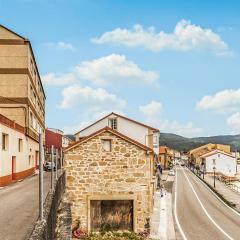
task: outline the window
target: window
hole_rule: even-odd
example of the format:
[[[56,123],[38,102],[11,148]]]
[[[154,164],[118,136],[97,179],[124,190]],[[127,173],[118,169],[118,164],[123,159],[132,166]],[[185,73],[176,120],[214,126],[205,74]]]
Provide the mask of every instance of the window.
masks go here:
[[[105,140],[102,140],[103,148],[104,151],[110,152],[111,150],[111,140],[107,139],[103,139]]]
[[[212,165],[216,165],[216,159],[212,159]]]
[[[158,136],[154,135],[153,138],[153,144],[158,144]]]
[[[117,119],[115,118],[111,119],[109,119],[109,124],[112,129],[117,130]]]
[[[36,98],[36,94],[35,93],[33,94],[34,98],[34,103],[36,106],[36,100],[37,102]]]
[[[31,111],[30,114],[30,126],[33,127],[33,115]]]
[[[23,151],[23,140],[19,138],[18,141],[18,151],[21,152]]]
[[[31,166],[31,155],[29,155],[29,166]]]
[[[2,137],[2,150],[6,150],[4,151],[8,150],[8,134],[4,134],[3,132]]]
[[[35,82],[36,79],[36,71],[34,69],[34,71],[33,78]]]

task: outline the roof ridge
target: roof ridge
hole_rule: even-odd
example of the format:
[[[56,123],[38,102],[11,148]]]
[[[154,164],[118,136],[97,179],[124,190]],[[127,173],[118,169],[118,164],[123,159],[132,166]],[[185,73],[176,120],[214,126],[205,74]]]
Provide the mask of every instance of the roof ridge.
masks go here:
[[[146,127],[156,131],[159,131],[159,129],[151,127],[151,126],[145,124],[129,118],[122,115],[118,114],[114,112],[112,112],[103,117],[91,124],[82,129],[74,134],[75,135],[87,129],[95,124],[108,117],[112,115],[114,115],[125,119],[135,123]]]
[[[146,146],[139,142],[111,128],[107,126],[104,127],[85,137],[85,138],[78,141],[68,147],[64,149],[64,152],[86,141],[87,141],[93,137],[94,137],[106,131],[110,132],[115,135],[137,146],[147,151],[149,151],[153,152],[153,149],[149,148],[151,147]]]

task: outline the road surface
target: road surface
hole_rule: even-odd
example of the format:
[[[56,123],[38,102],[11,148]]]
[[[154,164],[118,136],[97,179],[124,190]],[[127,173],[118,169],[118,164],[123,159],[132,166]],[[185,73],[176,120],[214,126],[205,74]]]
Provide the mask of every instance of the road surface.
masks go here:
[[[207,186],[186,168],[178,167],[176,170],[175,183],[174,206],[174,215],[177,228],[177,239],[192,240],[236,240],[240,239],[240,215],[227,206],[215,196]]]
[[[38,175],[35,175],[24,180],[20,182],[15,183],[4,188],[0,190],[0,240],[24,240],[28,238],[32,231],[35,223],[38,217]],[[50,186],[50,173],[44,172],[44,200],[46,196]]]

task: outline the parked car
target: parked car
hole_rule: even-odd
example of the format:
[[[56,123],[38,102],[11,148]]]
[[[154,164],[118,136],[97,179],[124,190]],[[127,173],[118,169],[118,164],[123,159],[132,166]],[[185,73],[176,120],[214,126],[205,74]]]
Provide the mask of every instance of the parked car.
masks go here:
[[[43,168],[44,166],[44,170],[47,171],[53,170],[52,169],[52,167],[55,172],[56,168],[54,161],[53,163],[51,162],[45,162]]]
[[[175,176],[175,173],[173,169],[171,169],[168,173],[169,176]]]

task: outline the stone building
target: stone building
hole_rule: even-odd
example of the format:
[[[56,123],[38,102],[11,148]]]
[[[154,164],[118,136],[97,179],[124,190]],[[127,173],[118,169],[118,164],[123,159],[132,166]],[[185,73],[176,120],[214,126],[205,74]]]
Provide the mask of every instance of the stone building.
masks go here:
[[[82,227],[87,229],[88,232],[93,231],[98,231],[107,226],[112,230],[121,230],[126,229],[141,232],[145,228],[153,208],[154,181],[153,172],[153,150],[146,146],[108,127],[104,127],[65,149],[65,165],[67,180],[67,190],[72,206],[73,224],[80,220]]]
[[[24,177],[32,165],[36,166],[38,165],[39,145],[38,140],[40,131],[44,134],[45,124],[45,95],[40,76],[30,41],[9,29],[1,25],[0,26],[0,114],[18,125],[23,127],[24,131],[24,137],[21,138],[24,150],[24,154],[19,157],[13,152],[14,146],[10,146],[5,149],[1,148],[3,158],[0,158],[0,176],[12,176],[14,171],[14,164],[11,164],[15,161],[15,165],[20,167]],[[8,131],[0,125],[0,129],[2,133],[0,137],[0,143],[8,142],[11,139],[17,139],[16,131]],[[26,165],[24,161],[29,162],[33,161],[33,164]],[[26,167],[20,166],[22,163]],[[13,136],[9,136],[10,132]]]
[[[156,159],[159,153],[159,139],[160,133],[159,129],[157,129],[145,124],[113,112],[112,112],[90,125],[82,129],[76,133],[75,134],[76,141],[93,133],[106,126],[111,128],[135,140],[136,141],[153,149]]]

